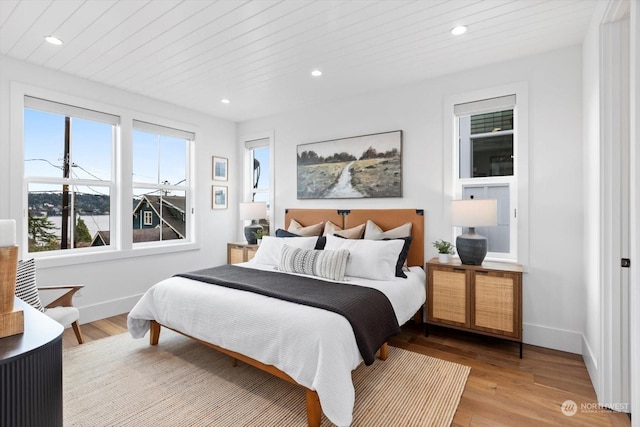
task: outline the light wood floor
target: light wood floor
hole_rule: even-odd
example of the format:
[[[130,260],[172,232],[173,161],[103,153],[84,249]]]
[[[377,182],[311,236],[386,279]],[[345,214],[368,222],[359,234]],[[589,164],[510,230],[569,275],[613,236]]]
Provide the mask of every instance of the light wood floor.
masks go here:
[[[392,345],[465,365],[472,368],[452,426],[500,427],[507,426],[630,426],[630,419],[624,414],[611,412],[597,407],[596,396],[581,356],[528,345],[524,345],[524,359],[518,358],[518,345],[511,342],[435,327],[431,328],[429,337],[424,336],[422,326],[407,324],[400,335],[391,340]],[[86,343],[126,332],[126,315],[124,314],[81,326]],[[570,417],[562,413],[561,406],[567,399],[577,403],[577,413]],[[62,342],[65,349],[78,345],[72,330],[66,329]],[[429,390],[415,390],[428,396]]]

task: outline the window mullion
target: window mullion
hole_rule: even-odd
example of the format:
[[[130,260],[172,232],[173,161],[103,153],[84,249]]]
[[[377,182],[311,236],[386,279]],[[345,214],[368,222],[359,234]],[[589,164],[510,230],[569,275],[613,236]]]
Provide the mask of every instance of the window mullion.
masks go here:
[[[486,132],[484,133],[470,134],[471,138],[474,139],[488,138],[492,137],[510,135],[514,135],[514,131],[512,130],[503,130],[505,131]]]

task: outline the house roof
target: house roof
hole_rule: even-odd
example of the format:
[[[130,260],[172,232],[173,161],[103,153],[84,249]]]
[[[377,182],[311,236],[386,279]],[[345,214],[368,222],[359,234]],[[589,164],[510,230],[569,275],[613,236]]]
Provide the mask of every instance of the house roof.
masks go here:
[[[185,235],[186,225],[184,217],[186,202],[185,196],[169,196],[147,195],[143,195],[143,197],[133,210],[135,215],[141,208],[147,204],[152,208],[158,217],[162,218],[163,222],[170,227],[183,239]],[[162,210],[162,215],[159,214]]]
[[[157,228],[133,229],[133,243],[147,242],[152,241],[160,241],[160,228],[156,227]],[[97,241],[101,241],[105,246],[110,244],[110,231],[98,231],[92,241],[91,246],[94,246]],[[163,240],[173,240],[181,238],[173,229],[167,226],[163,226]]]

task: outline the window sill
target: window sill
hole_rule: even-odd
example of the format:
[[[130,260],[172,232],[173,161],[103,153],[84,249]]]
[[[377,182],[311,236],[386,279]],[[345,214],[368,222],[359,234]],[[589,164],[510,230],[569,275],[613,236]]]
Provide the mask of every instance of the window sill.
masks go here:
[[[92,252],[80,252],[51,255],[41,255],[38,253],[30,253],[23,258],[35,258],[37,263],[38,268],[49,268],[74,265],[97,262],[116,260],[126,258],[141,257],[174,253],[199,250],[201,245],[196,242],[190,242],[188,243],[174,244],[161,246],[157,245],[141,247],[135,247],[129,250],[108,250]]]

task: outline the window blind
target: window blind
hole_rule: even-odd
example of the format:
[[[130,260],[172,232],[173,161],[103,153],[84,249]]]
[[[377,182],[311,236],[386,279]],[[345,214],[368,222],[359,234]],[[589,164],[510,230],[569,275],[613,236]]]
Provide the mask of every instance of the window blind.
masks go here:
[[[457,116],[468,116],[473,114],[477,114],[490,111],[498,111],[504,109],[509,109],[515,107],[516,103],[516,94],[482,100],[454,105],[454,114]]]
[[[195,141],[195,133],[178,129],[168,127],[142,121],[137,120],[133,120],[133,125],[134,129],[152,133],[157,134],[188,140]]]
[[[25,108],[33,109],[67,116],[81,118],[116,125],[120,124],[120,117],[118,116],[93,110],[83,108],[29,96],[25,96],[24,101]]]

